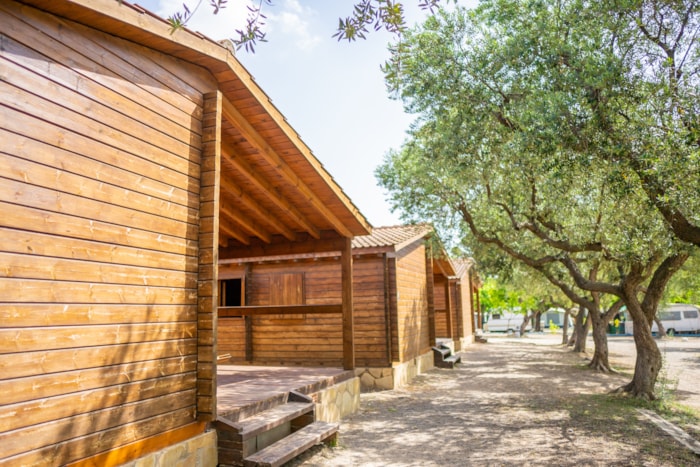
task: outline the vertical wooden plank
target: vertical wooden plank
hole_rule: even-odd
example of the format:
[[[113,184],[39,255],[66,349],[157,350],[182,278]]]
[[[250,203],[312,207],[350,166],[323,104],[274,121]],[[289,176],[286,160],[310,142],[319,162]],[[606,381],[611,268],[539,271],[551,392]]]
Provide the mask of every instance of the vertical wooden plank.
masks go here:
[[[391,301],[390,270],[389,259],[387,253],[383,253],[383,269],[384,299],[385,321],[385,332],[387,365],[391,365],[392,361],[392,324]]]
[[[455,301],[456,317],[457,321],[456,326],[456,330],[457,332],[455,337],[459,340],[467,336],[466,329],[466,325],[469,321],[468,319],[465,323],[464,314],[464,302],[463,298],[464,290],[464,283],[459,280],[453,282],[455,290]]]
[[[434,287],[434,275],[432,247],[430,244],[426,244],[425,253],[427,297],[428,313],[429,343],[430,346],[436,346],[436,333]]]
[[[247,362],[252,362],[254,358],[253,333],[253,316],[244,316],[245,324],[245,357]],[[244,285],[244,301],[243,305],[249,305],[252,303],[251,290],[250,284],[252,284],[253,274],[253,265],[247,262],[245,266]]]
[[[216,419],[216,410],[217,402],[216,393],[217,377],[216,373],[218,284],[219,202],[221,166],[221,120],[222,98],[220,90],[204,94],[203,137],[202,167],[207,169],[200,172],[200,221],[199,268],[200,272],[198,304],[198,390],[197,397],[198,417],[199,421],[212,421]],[[214,234],[204,235],[206,231]]]
[[[446,321],[447,335],[448,338],[452,339],[454,338],[453,319],[453,304],[451,294],[451,290],[450,283],[449,279],[446,279],[444,284],[445,294]]]
[[[471,286],[473,287],[473,297],[472,299],[475,304],[475,310],[471,311],[476,314],[476,329],[483,329],[483,319],[481,309],[480,299],[478,287]]]
[[[399,314],[398,291],[398,264],[396,256],[392,253],[387,255],[389,271],[388,289],[390,300],[389,300],[391,332],[391,342],[392,362],[396,361],[400,363],[402,356],[400,346],[400,335],[401,331],[398,314]]]
[[[353,314],[354,310],[353,303],[353,266],[351,238],[345,238],[345,243],[341,253],[341,271],[342,293],[343,360],[343,365],[346,370],[351,370],[355,368],[354,330]]]

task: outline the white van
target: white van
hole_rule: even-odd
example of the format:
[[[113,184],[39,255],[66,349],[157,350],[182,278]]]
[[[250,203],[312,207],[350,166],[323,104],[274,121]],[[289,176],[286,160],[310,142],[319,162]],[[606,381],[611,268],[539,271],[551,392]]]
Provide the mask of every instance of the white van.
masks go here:
[[[696,333],[700,332],[700,308],[693,305],[685,304],[670,304],[658,311],[658,315],[663,326],[668,334],[691,333]],[[657,333],[659,329],[655,321],[652,325],[652,333]]]
[[[521,314],[504,313],[506,314],[492,314],[489,320],[484,325],[484,329],[489,332],[514,332],[519,331],[523,323],[525,316]],[[532,326],[528,323],[526,330],[530,330]]]

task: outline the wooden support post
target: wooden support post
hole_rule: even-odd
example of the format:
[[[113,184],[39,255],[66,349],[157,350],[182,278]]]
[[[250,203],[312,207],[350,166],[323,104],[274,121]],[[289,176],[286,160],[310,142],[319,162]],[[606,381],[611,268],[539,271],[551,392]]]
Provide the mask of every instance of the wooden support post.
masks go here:
[[[253,333],[253,316],[244,316],[245,330],[245,358],[247,362],[252,362],[254,358]],[[250,297],[250,293],[253,275],[252,270],[253,265],[247,262],[245,266],[244,287],[245,292],[243,306],[248,306],[251,302]]]
[[[455,306],[457,319],[456,328],[457,332],[455,337],[459,340],[459,346],[461,350],[461,339],[465,337],[464,305],[462,284],[460,280],[455,280],[457,281],[453,281],[453,285],[455,292],[455,297],[456,301]]]
[[[434,273],[432,249],[430,245],[426,244],[425,254],[426,270],[427,303],[428,309],[428,319],[429,341],[430,346],[436,346],[436,329],[434,295]]]
[[[473,303],[475,302],[475,309],[476,313],[475,314],[477,318],[477,329],[483,329],[483,320],[480,301],[479,291],[477,287],[474,287],[474,292],[473,292],[475,299]]]
[[[453,304],[452,302],[450,282],[449,279],[446,278],[444,286],[446,315],[447,338],[454,339],[454,333],[452,315],[453,310],[452,309]]]
[[[217,383],[216,355],[217,350],[218,267],[219,225],[219,182],[221,171],[221,115],[222,95],[218,90],[204,95],[204,103],[200,189],[199,255],[198,302],[198,319],[197,334],[198,348],[197,371],[197,412],[199,421],[211,421],[216,419],[217,397],[216,399]]]
[[[385,322],[386,360],[387,366],[391,366],[392,360],[392,316],[391,299],[390,268],[390,262],[387,253],[383,253],[384,279],[384,300]]]
[[[354,328],[353,315],[354,311],[353,302],[353,266],[351,238],[345,238],[345,244],[341,252],[341,270],[342,292],[342,323],[343,329],[342,333],[343,337],[343,365],[346,370],[351,370],[355,368]]]

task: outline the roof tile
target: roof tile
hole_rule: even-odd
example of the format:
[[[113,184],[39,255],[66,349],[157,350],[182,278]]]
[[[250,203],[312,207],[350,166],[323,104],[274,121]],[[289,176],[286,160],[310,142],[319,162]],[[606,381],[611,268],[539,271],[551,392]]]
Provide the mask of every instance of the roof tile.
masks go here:
[[[409,243],[424,237],[433,232],[432,226],[426,224],[378,227],[372,229],[372,234],[368,235],[354,237],[352,241],[352,249],[387,247],[395,247]]]

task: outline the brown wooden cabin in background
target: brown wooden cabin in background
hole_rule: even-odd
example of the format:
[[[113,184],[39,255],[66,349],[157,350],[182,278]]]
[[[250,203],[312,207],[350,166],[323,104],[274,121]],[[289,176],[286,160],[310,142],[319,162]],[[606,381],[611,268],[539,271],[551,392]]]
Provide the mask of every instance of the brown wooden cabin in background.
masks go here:
[[[475,274],[473,260],[464,258],[453,259],[449,260],[437,260],[439,272],[434,274],[436,329],[436,337],[443,342],[448,341],[451,348],[455,351],[459,351],[474,342],[475,332],[477,328],[477,318],[478,280]]]
[[[404,384],[414,376],[432,367],[432,348],[439,328],[438,337],[456,339],[458,349],[472,341],[470,262],[462,262],[457,270],[442,251],[432,252],[435,234],[428,224],[374,228],[371,235],[355,237],[352,242],[355,367],[365,388],[391,388]],[[219,315],[218,337],[219,355],[226,355],[230,364],[336,366],[342,363],[342,339],[339,315],[316,314],[244,316],[259,306],[297,306],[296,311],[312,310],[337,303],[341,300],[340,265],[337,254],[323,252],[272,256],[228,257],[228,250],[222,249],[219,262],[220,295],[222,308]],[[448,303],[453,317],[450,333],[446,326],[445,295],[448,285],[452,298]]]
[[[217,419],[217,305],[219,258],[333,254],[341,259],[330,285],[340,292],[331,298],[306,297],[304,303],[318,303],[303,312],[329,320],[327,332],[340,338],[341,345],[327,351],[334,364],[353,368],[351,237],[370,233],[370,226],[242,66],[226,48],[198,34],[183,30],[172,34],[167,22],[133,5],[115,0],[7,0],[0,2],[0,75],[0,210],[0,465],[116,465],[191,439],[209,454],[199,464],[217,462],[210,422]],[[279,282],[293,287],[296,280],[293,269],[249,289],[265,305],[299,301],[298,295],[277,296],[273,291]]]
[[[406,384],[417,375],[434,367],[432,348],[436,341],[433,275],[436,268],[435,264],[443,251],[433,251],[438,242],[434,241],[435,233],[430,225],[413,225],[377,228],[369,235],[357,237],[353,240],[353,252],[359,272],[359,264],[364,264],[369,272],[364,276],[355,275],[356,327],[359,333],[362,328],[367,338],[361,341],[358,337],[356,374],[360,375],[362,387],[366,389],[392,389]],[[380,283],[381,291],[376,288]]]

